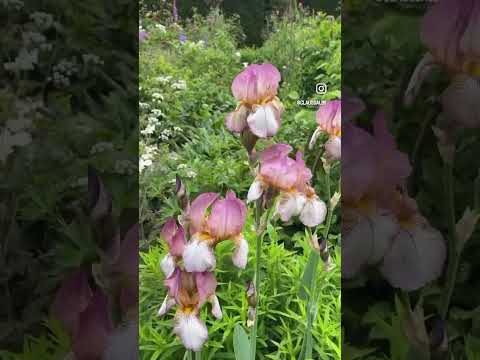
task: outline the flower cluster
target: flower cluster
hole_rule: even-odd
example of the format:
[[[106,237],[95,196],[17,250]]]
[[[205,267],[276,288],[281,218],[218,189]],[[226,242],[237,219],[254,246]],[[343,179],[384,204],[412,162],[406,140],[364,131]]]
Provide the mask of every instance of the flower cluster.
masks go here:
[[[266,138],[274,136],[279,130],[281,123],[281,118],[284,108],[277,96],[278,88],[281,79],[281,75],[277,69],[271,64],[264,64],[260,65],[254,64],[249,66],[234,79],[232,86],[232,93],[239,103],[235,111],[229,114],[226,118],[225,123],[228,129],[235,133],[242,133],[247,130],[254,134],[257,138]]]
[[[318,138],[318,137],[322,132],[328,134],[329,138],[325,145],[326,156],[330,160],[339,160],[341,157],[341,100],[333,100],[320,107],[316,114],[316,116],[318,127],[312,137],[310,144],[311,149]]]
[[[286,144],[275,144],[264,151],[260,157],[260,162],[256,177],[249,190],[248,197],[249,202],[260,199],[263,194],[270,190],[279,194],[279,198],[277,202],[276,212],[285,223],[295,216],[299,216],[300,221],[305,225],[310,227],[314,227],[320,224],[324,221],[327,210],[325,203],[319,199],[310,183],[312,177],[312,173],[306,166],[301,152],[297,152],[295,160],[288,155],[293,151],[292,147]]]
[[[166,277],[165,284],[168,290],[168,294],[158,312],[159,316],[166,314],[170,308],[177,304],[175,332],[187,349],[199,351],[208,337],[208,332],[206,327],[199,317],[200,310],[207,301],[212,304],[212,314],[218,319],[222,317],[222,313],[218,299],[215,293],[217,284],[213,272],[216,266],[216,260],[214,252],[215,247],[220,241],[233,240],[236,247],[233,257],[233,264],[242,269],[246,267],[248,252],[248,244],[241,233],[245,223],[247,210],[245,204],[235,196],[234,192],[228,192],[223,200],[217,193],[205,193],[200,195],[190,204],[186,205],[186,212],[182,218],[182,226],[173,218],[169,219],[162,228],[161,236],[168,244],[169,251],[161,263],[161,268]]]
[[[441,100],[444,111],[450,121],[463,127],[472,128],[480,128],[480,106],[478,100],[480,96],[480,48],[478,40],[478,35],[480,31],[480,2],[473,0],[441,0],[432,6],[424,17],[422,25],[421,38],[429,51],[418,65],[413,75],[405,95],[405,102],[411,105],[423,82],[432,70],[439,65],[445,66],[451,77],[451,83],[441,96]]]
[[[344,124],[343,133],[345,150],[342,160],[342,234],[344,234],[342,246],[342,277],[351,279],[369,266],[376,266],[391,285],[408,291],[417,289],[440,276],[446,256],[446,249],[443,237],[437,230],[431,227],[425,218],[421,216],[413,199],[409,198],[405,191],[405,183],[411,169],[407,156],[397,149],[393,138],[387,129],[383,113],[378,113],[373,122],[374,130],[372,134],[350,123]]]

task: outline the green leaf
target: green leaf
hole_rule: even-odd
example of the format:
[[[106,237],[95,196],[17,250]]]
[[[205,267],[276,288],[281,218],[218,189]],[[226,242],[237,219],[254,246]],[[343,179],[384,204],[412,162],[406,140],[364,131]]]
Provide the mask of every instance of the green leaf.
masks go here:
[[[309,295],[307,289],[310,289],[312,282],[316,272],[319,261],[319,256],[316,252],[312,251],[310,254],[307,264],[305,268],[303,276],[299,293],[299,297],[303,300],[307,300]]]
[[[235,356],[236,360],[250,360],[250,349],[249,340],[248,336],[245,331],[241,326],[237,324],[234,330],[234,348]]]

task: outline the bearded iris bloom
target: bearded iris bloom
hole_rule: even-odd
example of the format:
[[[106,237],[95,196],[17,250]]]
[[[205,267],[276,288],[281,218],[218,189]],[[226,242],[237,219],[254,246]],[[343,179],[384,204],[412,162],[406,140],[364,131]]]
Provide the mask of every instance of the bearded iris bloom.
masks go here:
[[[446,255],[445,242],[440,232],[435,229],[420,215],[415,202],[405,194],[405,183],[411,171],[408,157],[397,149],[393,138],[387,129],[383,113],[378,113],[373,122],[373,135],[350,123],[344,124],[344,145],[346,149],[342,161],[342,231],[344,235],[342,247],[342,277],[348,279],[352,278],[369,266],[376,266],[385,279],[393,286],[408,291],[415,290],[436,279],[441,275]]]
[[[254,64],[246,67],[234,80],[232,84],[232,92],[238,103],[236,110],[227,116],[225,122],[227,128],[234,133],[243,133],[246,129],[259,138],[268,138],[274,136],[279,130],[281,123],[281,116],[284,110],[283,105],[277,97],[278,87],[281,80],[281,75],[277,68],[271,64]]]
[[[199,314],[201,307],[208,301],[212,303],[212,314],[218,319],[222,318],[222,313],[217,296],[215,294],[217,283],[214,275],[209,272],[186,272],[177,267],[171,276],[165,280],[165,285],[168,289],[168,293],[158,312],[159,317],[165,315],[173,306],[177,305],[174,331],[188,350],[196,351],[200,351],[208,336],[208,331],[204,322],[200,319]]]
[[[319,199],[310,183],[312,177],[312,173],[306,166],[303,160],[301,152],[297,152],[295,160],[288,155],[293,150],[291,146],[284,144],[276,144],[267,149],[261,154],[259,167],[256,178],[249,189],[248,198],[249,202],[257,200],[268,190],[272,189],[279,194],[276,210],[282,221],[286,222],[295,216],[299,216],[300,221],[305,225],[311,227],[317,226],[325,220],[327,209],[325,203]]]
[[[451,84],[441,96],[441,100],[445,113],[449,119],[464,127],[475,128],[480,126],[480,106],[478,100],[480,96],[480,44],[478,40],[480,35],[480,2],[473,0],[441,0],[430,8],[423,20],[421,35],[422,42],[426,45],[429,51],[420,62],[415,70],[405,95],[405,101],[408,106],[412,103],[424,81],[433,69],[439,66],[445,67],[451,78]]]
[[[197,197],[192,203],[187,215],[187,220],[190,228],[191,238],[190,242],[185,246],[183,253],[183,262],[187,271],[195,272],[212,271],[216,265],[216,261],[214,253],[214,248],[219,242],[227,240],[233,240],[236,248],[232,258],[234,264],[239,268],[243,269],[246,267],[248,254],[248,243],[242,234],[242,231],[246,220],[247,208],[243,201],[237,198],[234,192],[230,191],[226,195],[225,199],[221,199],[218,193],[204,193]]]
[[[320,107],[316,114],[318,126],[311,139],[310,145],[311,149],[321,133],[325,133],[329,135],[329,138],[325,145],[326,154],[328,159],[333,160],[339,160],[341,157],[341,100],[335,100],[329,101],[324,105]]]

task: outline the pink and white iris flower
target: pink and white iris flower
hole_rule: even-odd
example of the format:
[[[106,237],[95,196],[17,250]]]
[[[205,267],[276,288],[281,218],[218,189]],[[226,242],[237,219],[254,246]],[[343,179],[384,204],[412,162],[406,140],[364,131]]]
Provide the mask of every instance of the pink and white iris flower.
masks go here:
[[[478,40],[480,36],[480,2],[473,0],[440,0],[429,9],[423,20],[421,34],[421,39],[429,51],[420,62],[415,70],[405,95],[405,101],[408,106],[413,102],[422,84],[433,69],[441,65],[447,69],[451,78],[451,84],[442,95],[441,100],[445,113],[449,119],[461,126],[469,128],[475,128],[480,127],[480,106],[478,100],[480,96],[480,44]]]
[[[293,151],[291,146],[284,144],[275,144],[264,151],[260,157],[260,163],[256,178],[249,189],[248,198],[249,202],[260,199],[267,190],[272,189],[280,194],[279,196],[276,208],[276,212],[280,217],[282,221],[286,222],[295,216],[299,216],[300,221],[305,225],[310,227],[314,227],[322,223],[325,219],[327,209],[325,203],[319,199],[314,190],[310,185],[310,181],[312,177],[312,173],[306,166],[303,160],[301,152],[297,152],[295,160],[288,155]]]
[[[173,306],[177,305],[174,332],[180,338],[186,349],[194,351],[200,351],[208,336],[208,331],[206,325],[200,318],[199,314],[202,307],[208,300],[212,305],[212,314],[218,319],[222,318],[222,313],[217,296],[215,294],[217,282],[213,273],[207,272],[186,272],[177,267],[169,278],[165,280],[165,285],[168,289],[168,293],[158,312],[158,316],[164,316]]]
[[[247,208],[243,201],[237,198],[234,192],[229,191],[223,200],[218,193],[205,193],[198,196],[191,204],[187,216],[191,238],[183,250],[183,261],[186,271],[195,272],[213,271],[216,265],[216,261],[214,251],[215,246],[220,242],[227,240],[232,240],[235,244],[235,249],[232,259],[234,264],[239,268],[243,269],[246,267],[248,255],[248,243],[243,236],[242,231],[246,220]]]
[[[259,138],[268,138],[274,136],[279,130],[281,123],[281,116],[284,110],[283,105],[277,97],[278,87],[281,80],[281,75],[277,68],[271,64],[255,64],[250,65],[235,78],[232,84],[232,92],[238,103],[236,110],[228,115],[225,120],[226,127],[231,131],[235,133],[243,133],[246,129]]]
[[[344,234],[342,246],[342,276],[347,279],[352,278],[369,266],[376,266],[384,277],[393,286],[409,291],[417,289],[440,276],[446,256],[445,242],[441,234],[431,226],[420,214],[414,201],[404,194],[405,183],[411,171],[407,156],[398,150],[394,140],[387,128],[383,114],[379,113],[374,120],[373,134],[349,123],[344,125],[344,156],[342,160],[342,233]]]
[[[341,157],[341,100],[328,101],[328,102],[320,107],[316,114],[316,116],[318,127],[313,135],[310,143],[312,147],[321,133],[325,133],[329,135],[329,139],[325,144],[325,149],[328,160],[339,160]]]

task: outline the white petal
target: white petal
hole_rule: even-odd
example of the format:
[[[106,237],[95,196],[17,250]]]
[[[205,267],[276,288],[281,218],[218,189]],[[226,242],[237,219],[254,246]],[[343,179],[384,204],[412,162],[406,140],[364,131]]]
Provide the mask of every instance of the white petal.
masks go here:
[[[442,95],[442,104],[448,119],[462,126],[469,128],[480,128],[480,79],[473,78],[465,75],[457,75],[452,81],[450,85]]]
[[[322,223],[325,219],[327,211],[327,208],[325,203],[316,197],[311,198],[307,200],[300,214],[300,221],[306,226],[310,227],[314,227]]]
[[[197,239],[193,237],[191,242],[187,244],[185,248],[183,254],[183,258],[186,272],[195,272],[214,271],[216,264],[216,259],[212,249],[206,241],[202,241]]]
[[[376,214],[366,217],[362,217],[343,238],[342,243],[342,277],[349,279],[356,276],[358,272],[368,265],[375,265],[381,261],[387,250],[391,245],[393,239],[398,230],[398,225],[394,218],[388,213],[383,212],[379,210]]]
[[[273,136],[276,134],[280,126],[278,115],[272,106],[268,105],[264,106],[260,106],[256,107],[255,112],[249,115],[247,120],[249,127],[253,134],[254,134],[260,138],[265,138]]]
[[[175,304],[175,299],[174,299],[167,295],[164,300],[161,306],[158,311],[157,316],[161,317],[162,316],[166,314]]]
[[[264,191],[264,185],[262,181],[257,179],[255,179],[255,180],[251,185],[248,192],[247,198],[247,202],[250,203],[250,202],[258,200],[262,195]]]
[[[241,269],[245,269],[246,265],[247,265],[249,248],[248,242],[246,240],[241,234],[238,239],[236,244],[236,248],[232,257],[232,260],[235,266]]]
[[[306,202],[306,198],[303,194],[297,193],[283,193],[280,198],[277,204],[276,212],[279,214],[282,221],[287,222],[294,216],[298,216],[304,207]]]
[[[312,150],[319,137],[321,133],[321,130],[318,126],[317,128],[313,134],[309,143],[309,149]]]
[[[167,278],[168,278],[172,275],[174,271],[176,266],[175,261],[172,255],[168,253],[163,259],[161,262],[161,268],[166,277]]]
[[[209,301],[211,302],[212,306],[212,313],[216,319],[220,320],[223,316],[221,307],[219,301],[218,297],[215,295],[214,295],[210,297]]]
[[[341,158],[341,138],[336,136],[335,136],[333,137],[332,137],[326,142],[325,147],[326,153],[329,159],[334,160],[340,160]]]
[[[177,317],[177,321],[176,325],[174,329],[175,334],[180,338],[186,349],[196,351],[200,351],[203,345],[208,337],[208,331],[205,324],[194,314],[186,314],[180,313]]]
[[[390,283],[392,285],[407,291],[412,291],[417,289],[438,278],[442,273],[446,257],[446,249],[445,242],[440,232],[428,226],[417,226],[416,228],[402,231],[395,237],[389,251],[385,256],[384,261],[380,269],[382,273]]]

